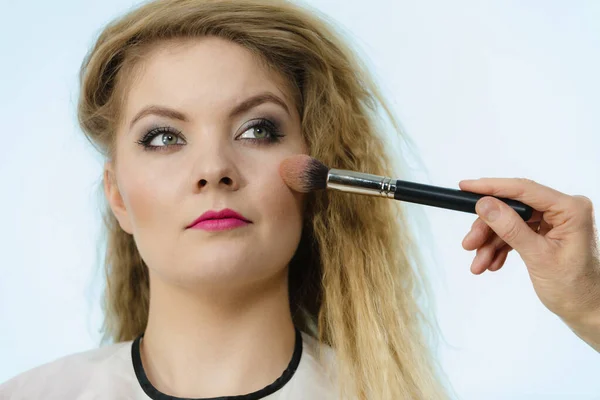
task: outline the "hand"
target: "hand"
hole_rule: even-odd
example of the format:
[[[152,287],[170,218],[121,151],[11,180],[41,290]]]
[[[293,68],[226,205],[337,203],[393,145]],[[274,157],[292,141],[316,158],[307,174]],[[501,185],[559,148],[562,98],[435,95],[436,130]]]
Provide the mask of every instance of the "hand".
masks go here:
[[[514,249],[519,253],[527,268],[536,293],[545,306],[568,323],[579,324],[581,320],[600,322],[600,260],[597,230],[595,226],[593,204],[586,196],[571,196],[527,179],[491,178],[482,178],[475,180],[464,180],[459,183],[461,190],[517,200],[534,208],[534,212],[529,221],[525,221],[511,208],[503,202],[493,197],[484,197],[476,204],[477,219],[462,244],[466,250],[478,249],[470,271],[476,275],[486,271],[498,271],[503,265],[509,252]],[[489,212],[497,210],[495,220]],[[596,333],[600,335],[600,323]],[[532,229],[539,226],[539,232]]]

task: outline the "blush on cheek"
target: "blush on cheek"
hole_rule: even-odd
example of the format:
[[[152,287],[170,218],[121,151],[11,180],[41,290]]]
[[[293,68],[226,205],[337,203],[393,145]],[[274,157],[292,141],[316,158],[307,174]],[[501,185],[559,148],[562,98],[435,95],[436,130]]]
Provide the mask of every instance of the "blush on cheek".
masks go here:
[[[262,208],[274,218],[280,221],[287,221],[301,219],[302,205],[302,195],[291,190],[283,181],[277,172],[265,179],[260,187],[258,196]]]

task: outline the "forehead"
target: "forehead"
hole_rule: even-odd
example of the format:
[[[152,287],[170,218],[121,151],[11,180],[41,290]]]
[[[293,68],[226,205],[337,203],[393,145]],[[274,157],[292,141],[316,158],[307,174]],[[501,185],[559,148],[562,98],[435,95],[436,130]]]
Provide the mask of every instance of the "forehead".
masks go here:
[[[137,70],[129,88],[125,110],[126,121],[139,108],[148,103],[157,102],[175,107],[210,107],[229,106],[233,103],[237,103],[259,91],[271,91],[282,97],[292,106],[291,99],[285,79],[278,73],[269,67],[256,55],[244,47],[221,38],[207,37],[190,40],[164,42],[149,51]]]

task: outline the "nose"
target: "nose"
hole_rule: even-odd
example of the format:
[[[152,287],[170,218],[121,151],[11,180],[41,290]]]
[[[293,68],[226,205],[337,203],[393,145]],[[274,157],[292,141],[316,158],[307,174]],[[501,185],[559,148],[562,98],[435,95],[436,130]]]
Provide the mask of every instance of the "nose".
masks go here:
[[[205,175],[210,175],[215,178],[203,178],[199,180],[198,185],[199,188],[203,188],[210,185],[225,188],[232,190],[237,190],[239,187],[236,180],[230,177],[232,174],[213,172],[215,173],[210,173]],[[220,177],[216,176],[220,174]]]
[[[240,189],[240,181],[241,177],[235,164],[233,155],[229,155],[226,149],[212,149],[212,151],[206,151],[200,156],[197,163],[196,176],[198,189],[204,190],[213,189],[218,189],[234,191]]]

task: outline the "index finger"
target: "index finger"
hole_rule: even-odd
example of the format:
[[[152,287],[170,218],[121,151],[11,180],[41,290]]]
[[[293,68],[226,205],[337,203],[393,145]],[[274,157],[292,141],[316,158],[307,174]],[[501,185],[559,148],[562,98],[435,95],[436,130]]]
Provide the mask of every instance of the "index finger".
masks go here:
[[[517,200],[526,204],[541,212],[556,210],[566,206],[571,196],[526,178],[482,178],[474,180],[463,180],[459,182],[459,187],[463,190],[470,191],[476,193]]]

